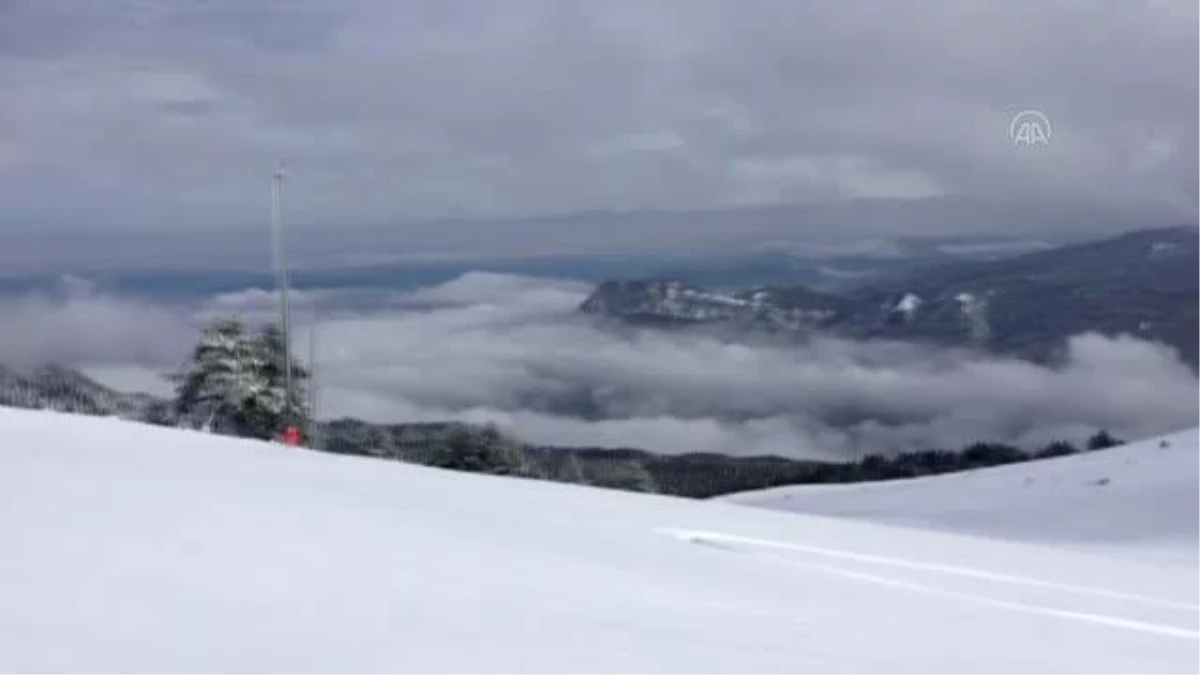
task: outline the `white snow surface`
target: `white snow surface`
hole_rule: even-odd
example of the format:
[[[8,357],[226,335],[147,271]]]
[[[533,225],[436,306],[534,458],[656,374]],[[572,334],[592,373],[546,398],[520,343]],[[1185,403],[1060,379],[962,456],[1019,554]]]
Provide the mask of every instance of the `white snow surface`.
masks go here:
[[[182,672],[1197,672],[1200,668],[1197,571],[1186,567],[1035,545],[737,506],[451,472],[95,418],[0,408],[0,671]]]
[[[911,479],[839,485],[790,486],[721,497],[722,501],[792,512],[830,516],[1052,545],[1084,551],[1170,562],[1190,567],[1194,574],[1200,566],[1200,430],[1194,429],[1103,450],[986,469]]]

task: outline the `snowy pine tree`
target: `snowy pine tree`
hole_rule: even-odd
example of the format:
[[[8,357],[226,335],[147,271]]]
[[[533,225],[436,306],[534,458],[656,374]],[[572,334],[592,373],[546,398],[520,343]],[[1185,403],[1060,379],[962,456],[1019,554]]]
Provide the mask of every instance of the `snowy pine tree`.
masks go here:
[[[652,475],[643,463],[634,459],[595,462],[590,463],[583,468],[588,483],[597,486],[631,491],[652,493],[658,491],[658,487]]]
[[[556,451],[548,460],[547,477],[551,480],[568,483],[584,484],[587,482],[582,464],[574,452],[566,451]]]
[[[257,377],[261,384],[259,405],[257,409],[266,427],[280,429],[288,425],[295,425],[308,432],[310,413],[306,391],[309,372],[293,359],[291,365],[292,385],[290,395],[286,397],[285,356],[286,351],[282,332],[276,324],[269,324],[254,338],[254,345],[257,356],[255,363]]]
[[[182,426],[236,433],[234,417],[235,399],[232,383],[246,379],[248,370],[245,349],[245,328],[237,319],[221,319],[205,329],[194,351],[188,369],[171,377],[176,383],[175,412]]]
[[[283,369],[284,350],[281,332],[274,326],[268,326],[258,334],[249,333],[239,319],[227,318],[216,321],[204,331],[186,370],[173,376],[176,386],[175,412],[181,424],[194,428],[207,428],[218,433],[267,439],[277,437],[287,424],[304,425],[309,415],[304,403],[302,383],[308,373],[296,363],[292,367],[293,386],[290,409],[286,402]]]
[[[525,453],[519,441],[501,432],[491,424],[480,429],[457,423],[447,436],[443,444],[432,453],[429,464],[436,467],[483,473],[533,477],[537,471]]]

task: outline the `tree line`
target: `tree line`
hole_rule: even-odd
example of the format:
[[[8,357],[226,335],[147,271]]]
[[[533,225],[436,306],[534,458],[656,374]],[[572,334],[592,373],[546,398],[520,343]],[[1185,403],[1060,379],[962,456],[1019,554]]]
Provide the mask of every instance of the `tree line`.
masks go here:
[[[285,352],[281,330],[271,324],[252,329],[236,318],[223,318],[205,328],[185,368],[170,376],[176,386],[174,399],[167,405],[151,408],[151,422],[251,438],[278,439],[286,426],[298,426],[309,439],[319,432],[322,450],[398,460],[446,469],[697,498],[795,484],[840,483],[902,479],[1023,462],[1106,448],[1122,443],[1103,430],[1088,438],[1082,449],[1063,439],[1032,452],[1004,444],[978,441],[958,450],[931,449],[890,455],[870,454],[856,461],[836,462],[789,459],[775,456],[739,457],[707,453],[666,456],[633,449],[589,448],[561,448],[526,444],[492,425],[477,426],[460,423],[434,423],[378,425],[346,419],[320,423],[313,421],[305,398],[309,371],[293,360],[291,392],[284,384]]]
[[[459,423],[404,425],[399,442],[379,426],[341,423],[320,424],[312,419],[305,394],[310,373],[301,363],[291,360],[292,385],[289,392],[284,379],[286,354],[282,333],[274,323],[252,328],[236,317],[215,320],[202,333],[185,368],[168,376],[175,385],[175,397],[166,405],[148,407],[147,422],[243,437],[277,441],[288,426],[298,427],[309,442],[318,435],[322,440],[322,449],[337,452],[385,457],[451,470],[549,480],[647,492],[659,490],[643,463],[633,460],[580,462],[571,452],[538,452],[492,425],[476,426]]]

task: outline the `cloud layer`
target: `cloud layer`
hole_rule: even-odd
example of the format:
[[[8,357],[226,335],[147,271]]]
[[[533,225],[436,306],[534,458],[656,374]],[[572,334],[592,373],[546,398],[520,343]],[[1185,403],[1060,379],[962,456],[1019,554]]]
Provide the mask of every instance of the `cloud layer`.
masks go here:
[[[701,451],[817,457],[839,457],[912,448],[957,447],[976,440],[1008,441],[1033,447],[1058,437],[1079,440],[1099,427],[1129,439],[1196,425],[1196,378],[1167,348],[1130,339],[1083,335],[1071,341],[1068,362],[1056,368],[906,344],[818,340],[804,347],[761,343],[729,344],[705,335],[600,329],[572,311],[588,289],[579,283],[473,273],[448,284],[388,298],[372,312],[334,312],[345,300],[333,292],[303,292],[296,298],[297,356],[309,357],[312,319],[317,317],[316,368],[323,416],[356,416],[380,422],[448,419],[491,420],[509,427],[530,442],[637,447],[664,452]],[[0,345],[0,360],[65,358],[118,385],[144,386],[146,372],[167,370],[182,360],[201,321],[221,313],[238,313],[252,320],[270,318],[273,299],[267,292],[249,291],[215,298],[191,308],[169,310],[105,296],[75,285],[73,292],[10,303],[2,309],[20,314],[30,338]]]
[[[298,0],[294,2],[151,0],[93,5],[70,0],[10,0],[0,5],[0,181],[6,228],[212,228],[261,221],[267,168],[279,157],[290,161],[296,222],[340,227],[453,214],[523,214],[594,209],[687,208],[870,197],[912,197],[972,193],[1140,200],[1194,207],[1197,195],[1197,5],[1190,1],[1055,0],[1033,3],[984,1],[664,0],[499,0],[483,4],[462,1]],[[1055,123],[1049,147],[1016,149],[1007,136],[1010,116],[1027,107],[1044,111]]]

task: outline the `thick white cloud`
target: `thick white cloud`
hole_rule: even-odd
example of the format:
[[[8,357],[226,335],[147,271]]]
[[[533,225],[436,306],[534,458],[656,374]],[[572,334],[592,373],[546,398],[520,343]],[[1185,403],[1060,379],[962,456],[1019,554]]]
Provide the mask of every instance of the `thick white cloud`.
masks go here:
[[[389,298],[375,312],[330,311],[344,305],[342,292],[317,291],[296,295],[296,355],[308,359],[312,302],[321,309],[315,361],[323,416],[356,416],[380,422],[457,419],[497,421],[529,441],[575,445],[640,447],[665,452],[702,451],[824,457],[916,447],[958,447],[976,440],[1006,441],[1035,446],[1057,438],[1079,440],[1098,427],[1131,438],[1197,425],[1196,378],[1167,348],[1133,339],[1083,335],[1072,340],[1065,363],[1056,367],[897,343],[818,340],[804,347],[769,343],[731,344],[700,334],[602,330],[573,311],[587,289],[579,284],[490,274],[470,274],[447,284]],[[223,296],[191,308],[153,306],[98,294],[75,283],[73,292],[56,298],[29,298],[4,306],[30,328],[26,340],[0,343],[0,359],[65,358],[116,384],[137,383],[135,365],[160,373],[185,357],[200,321],[220,313],[237,313],[253,321],[273,317],[273,296],[258,290]]]

